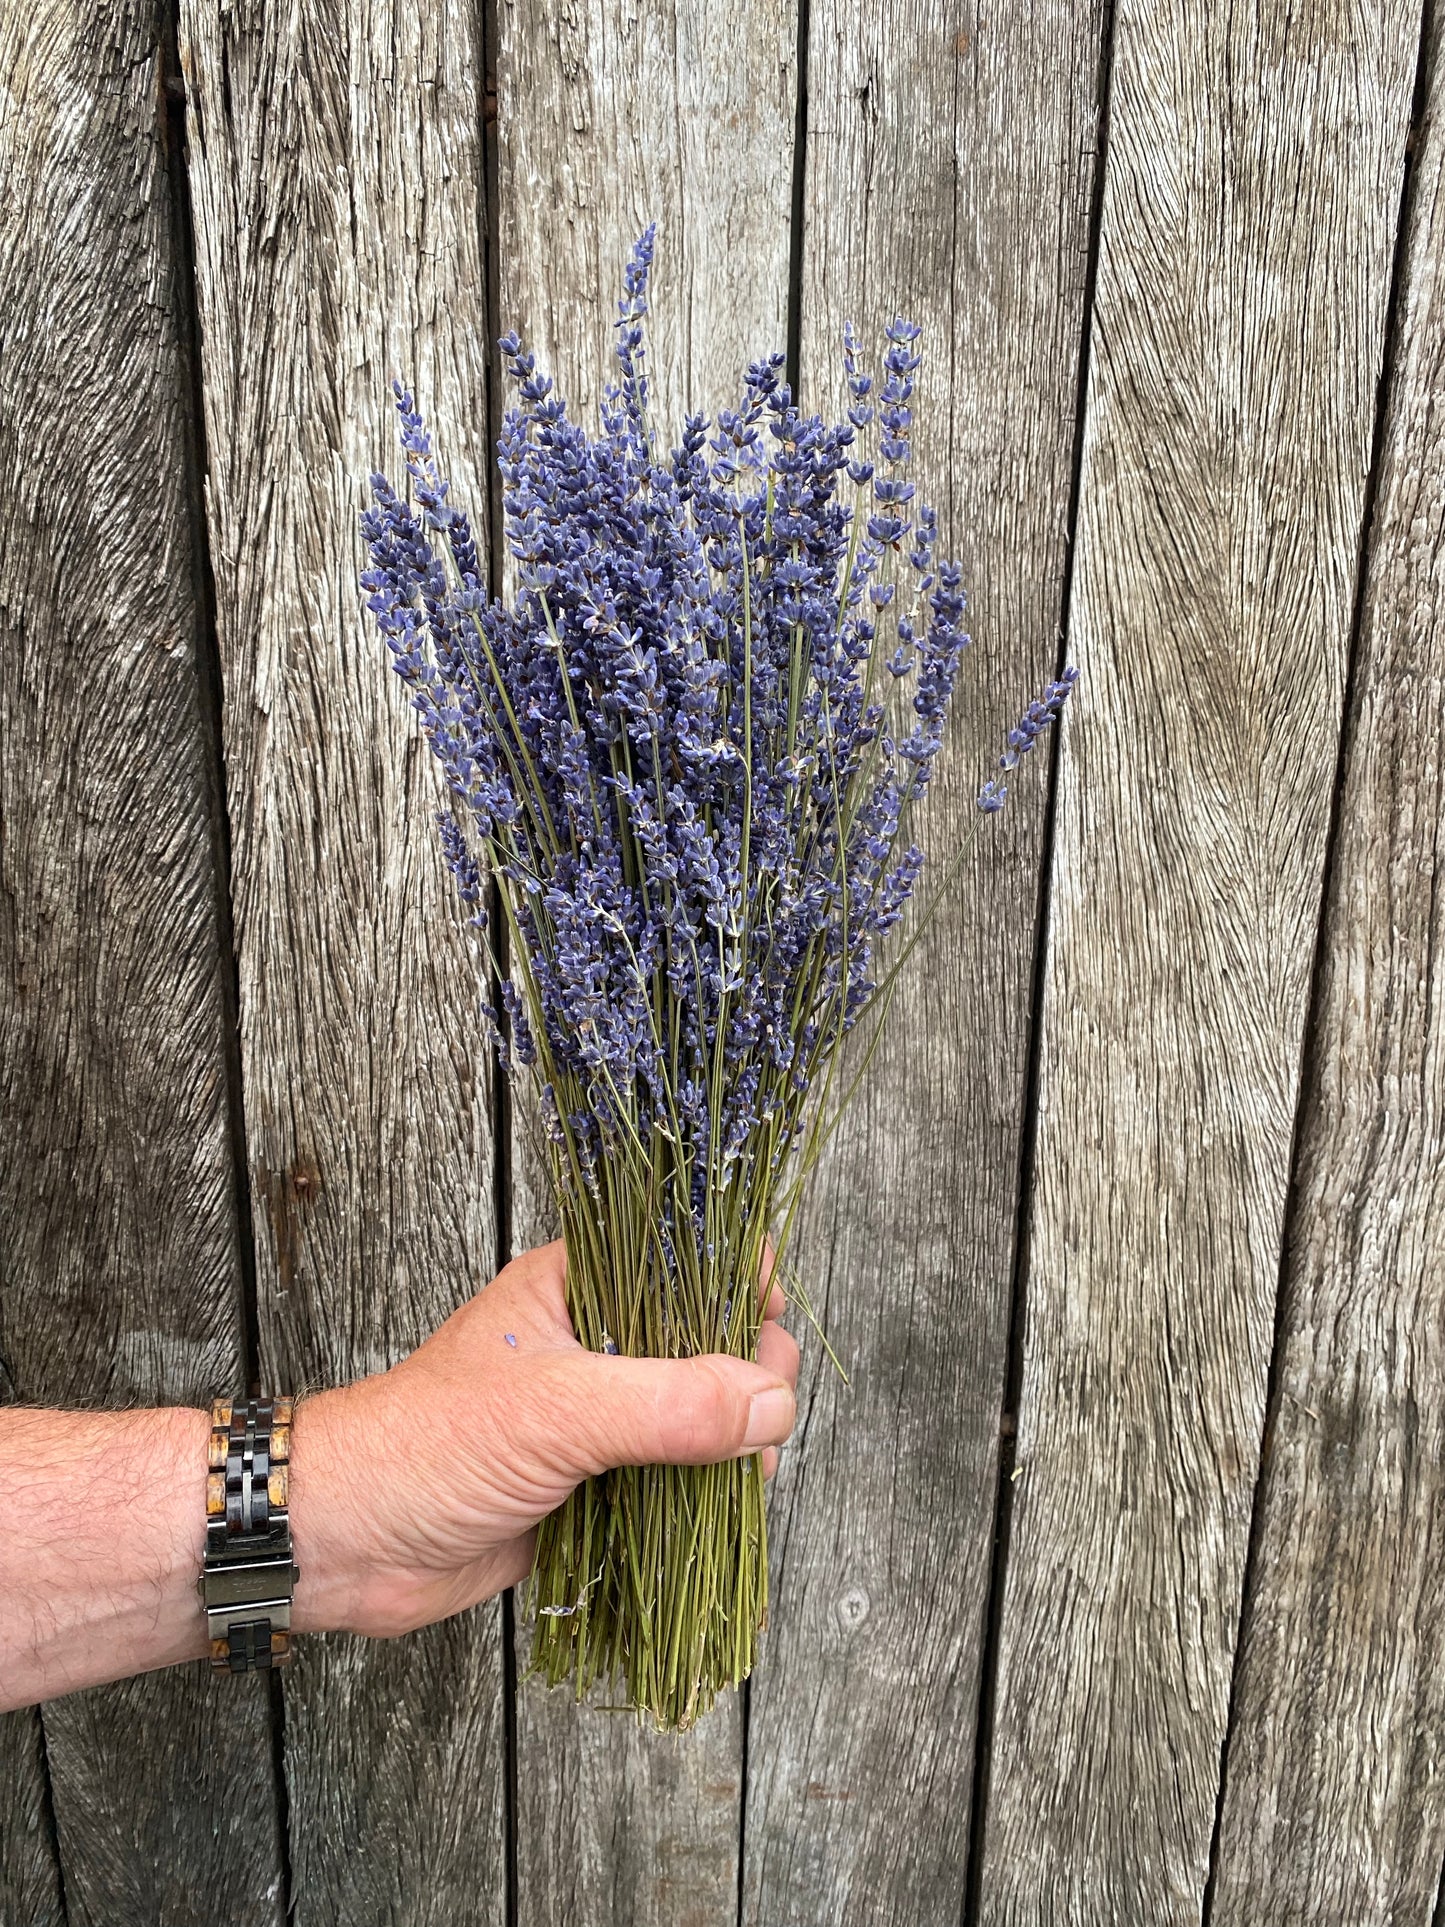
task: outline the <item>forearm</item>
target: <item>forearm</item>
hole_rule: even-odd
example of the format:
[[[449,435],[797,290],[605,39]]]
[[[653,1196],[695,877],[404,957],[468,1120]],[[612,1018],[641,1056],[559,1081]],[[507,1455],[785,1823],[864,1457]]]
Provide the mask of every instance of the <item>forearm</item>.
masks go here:
[[[121,1412],[67,1412],[0,1409],[0,1712],[103,1682],[207,1656],[206,1626],[197,1585],[204,1548],[209,1415],[200,1409],[174,1408]],[[334,1541],[338,1508],[325,1486],[325,1456],[340,1450],[336,1394],[305,1401],[293,1427],[292,1527],[301,1572],[292,1623],[298,1631],[324,1630],[343,1623],[356,1586]]]
[[[13,1409],[0,1411],[0,1546],[0,1711],[114,1678],[204,1656],[207,1637],[195,1585],[203,1547],[208,1416],[201,1410],[179,1408],[115,1413],[79,1413]]]

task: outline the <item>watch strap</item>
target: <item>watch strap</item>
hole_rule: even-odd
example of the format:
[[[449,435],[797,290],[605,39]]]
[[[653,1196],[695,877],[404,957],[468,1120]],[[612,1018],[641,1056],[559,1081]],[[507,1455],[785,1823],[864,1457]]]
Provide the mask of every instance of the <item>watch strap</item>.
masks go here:
[[[202,1586],[213,1670],[233,1673],[269,1669],[289,1662],[291,1608],[297,1576],[289,1528],[289,1454],[292,1400],[260,1398],[247,1401],[219,1400],[212,1405],[208,1458],[206,1542]]]

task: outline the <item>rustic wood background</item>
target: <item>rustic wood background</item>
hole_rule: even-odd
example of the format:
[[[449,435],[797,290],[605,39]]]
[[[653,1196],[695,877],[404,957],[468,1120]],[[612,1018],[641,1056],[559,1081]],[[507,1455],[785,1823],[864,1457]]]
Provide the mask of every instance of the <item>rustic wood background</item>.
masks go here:
[[[355,590],[365,472],[394,458],[386,381],[405,370],[434,418],[460,495],[484,507],[499,400],[489,342],[515,321],[579,404],[595,403],[626,244],[660,220],[654,356],[662,407],[717,406],[746,358],[786,342],[808,400],[835,405],[839,327],[906,310],[928,329],[918,448],[971,586],[976,647],[930,834],[958,831],[1007,715],[1067,659],[1083,671],[1067,726],[986,836],[912,970],[904,1016],[814,1192],[801,1253],[853,1386],[807,1357],[798,1432],[773,1496],[776,1614],[751,1688],[677,1744],[519,1681],[527,1630],[507,1600],[395,1645],[311,1639],[286,1679],[217,1691],[199,1668],[82,1694],[0,1720],[0,1919],[9,1927],[260,1927],[485,1922],[490,1927],[1445,1925],[1445,686],[1445,63],[1432,7],[1009,0],[515,0],[5,0],[0,9],[0,1396],[50,1402],[201,1400],[245,1374],[315,1385],[394,1360],[545,1222],[487,1065],[425,803],[435,781]]]

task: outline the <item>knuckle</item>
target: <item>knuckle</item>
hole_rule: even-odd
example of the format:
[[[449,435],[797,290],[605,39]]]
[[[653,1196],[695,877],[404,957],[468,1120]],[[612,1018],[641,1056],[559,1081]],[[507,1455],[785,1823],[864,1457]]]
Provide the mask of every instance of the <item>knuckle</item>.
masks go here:
[[[716,1361],[705,1358],[698,1360],[693,1376],[695,1388],[680,1409],[688,1430],[687,1448],[690,1454],[702,1459],[725,1456],[740,1448],[747,1427],[748,1401],[729,1372]]]

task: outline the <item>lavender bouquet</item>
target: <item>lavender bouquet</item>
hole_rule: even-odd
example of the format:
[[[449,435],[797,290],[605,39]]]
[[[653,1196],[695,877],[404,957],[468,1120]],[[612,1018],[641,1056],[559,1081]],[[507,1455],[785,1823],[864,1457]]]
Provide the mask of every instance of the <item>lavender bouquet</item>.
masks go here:
[[[880,387],[862,367],[856,337],[845,331],[846,422],[801,414],[772,355],[747,369],[739,408],[687,419],[678,447],[661,453],[649,411],[643,323],[654,230],[648,229],[629,258],[617,326],[618,381],[605,394],[599,439],[578,426],[514,335],[499,344],[517,393],[498,445],[514,596],[490,601],[469,522],[450,500],[412,397],[397,388],[411,502],[375,474],[364,587],[455,799],[438,820],[449,867],[491,958],[498,1008],[487,1007],[503,1063],[530,1079],[567,1250],[568,1304],[579,1341],[604,1353],[753,1355],[759,1328],[758,1275],[768,1232],[782,1261],[805,1180],[872,1052],[865,1036],[840,1078],[840,1045],[867,1015],[874,1042],[910,940],[880,971],[877,946],[898,925],[925,865],[909,826],[934,768],[967,642],[959,565],[936,556],[937,521],[907,478],[919,328],[899,319],[887,328]],[[752,1669],[768,1597],[761,1458],[713,1466],[625,1468],[582,1486],[540,1530],[535,1569],[535,1665],[551,1683],[622,1679],[630,1703],[663,1727],[684,1727]],[[1068,670],[1010,733],[1001,767],[1008,772],[1061,709],[1076,674]],[[978,796],[983,814],[1001,809],[1007,791],[998,776]],[[486,886],[491,879],[506,942],[492,945]]]

